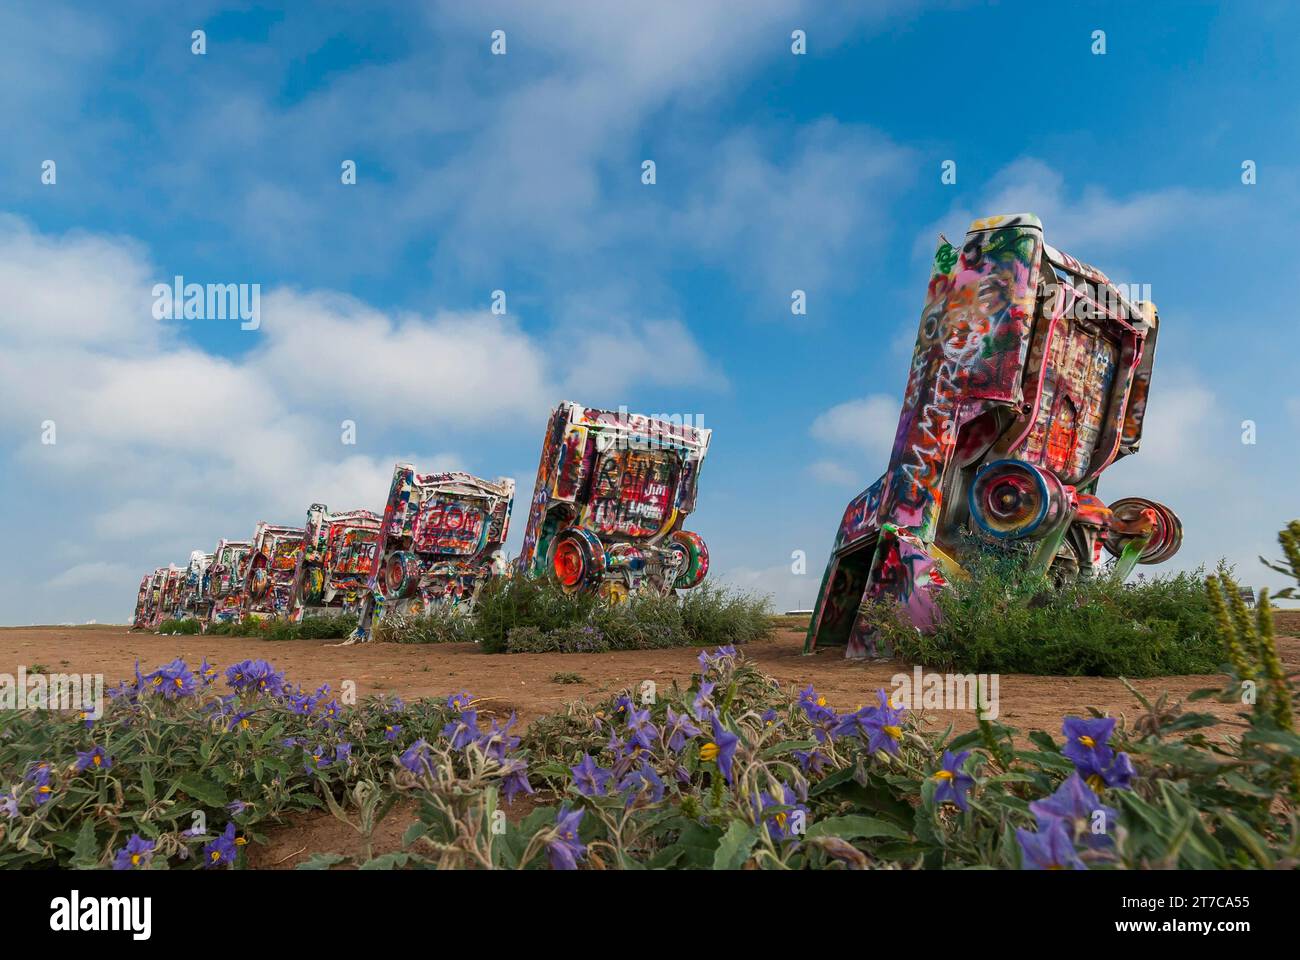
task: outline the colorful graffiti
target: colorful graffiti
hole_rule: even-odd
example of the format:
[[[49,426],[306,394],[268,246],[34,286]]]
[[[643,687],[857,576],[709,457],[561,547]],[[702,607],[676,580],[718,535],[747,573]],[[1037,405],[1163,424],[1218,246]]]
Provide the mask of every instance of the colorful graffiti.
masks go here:
[[[309,508],[302,546],[298,558],[291,595],[290,620],[299,621],[305,617],[347,611],[359,611],[371,577],[376,569],[383,518],[367,509],[331,514],[325,504],[315,503]]]
[[[207,593],[210,603],[208,614],[209,622],[225,622],[238,621],[242,615],[242,588],[252,545],[251,541],[222,539],[218,541],[214,554],[214,558],[207,571]]]
[[[633,414],[601,410],[566,401],[555,408],[547,426],[519,564],[520,571],[531,576],[554,576],[567,591],[594,590],[616,600],[645,588],[661,594],[698,585],[708,573],[708,552],[701,537],[681,526],[695,507],[698,476],[710,442],[711,430]]]
[[[508,571],[503,552],[513,502],[515,481],[509,477],[490,481],[462,472],[419,474],[411,464],[397,464],[381,523],[376,563],[372,566],[362,599],[360,624],[350,642],[368,639],[376,618],[389,615],[418,615],[436,606],[469,610],[485,582]]]
[[[1064,576],[1090,575],[1099,567],[1103,545],[1125,576],[1136,562],[1158,562],[1173,555],[1181,541],[1181,526],[1172,510],[1153,502],[1103,504],[1096,495],[1097,479],[1106,466],[1138,449],[1154,357],[1158,318],[1154,304],[1128,302],[1103,273],[1044,243],[1042,224],[1031,214],[975,220],[959,250],[942,240],[934,260],[890,460],[884,475],[848,504],[838,530],[808,632],[806,648],[843,644],[849,657],[880,655],[863,604],[888,598],[903,604],[912,623],[923,631],[936,621],[935,594],[951,577],[963,575],[952,556],[962,535],[971,529],[992,540],[1033,545],[1033,561]]]
[[[250,551],[245,562],[245,572],[240,593],[240,604],[243,617],[257,619],[289,616],[299,558],[303,550],[305,529],[260,522],[256,526]]]

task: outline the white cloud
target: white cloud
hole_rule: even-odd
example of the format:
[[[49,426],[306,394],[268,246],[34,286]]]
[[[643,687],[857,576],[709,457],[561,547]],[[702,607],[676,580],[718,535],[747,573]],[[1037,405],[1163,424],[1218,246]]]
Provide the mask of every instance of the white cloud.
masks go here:
[[[0,356],[0,423],[6,427],[11,469],[6,481],[21,503],[49,504],[16,519],[10,534],[66,544],[77,565],[51,569],[54,553],[12,555],[0,608],[45,603],[66,620],[61,603],[73,602],[74,617],[119,609],[143,571],[214,543],[218,536],[246,536],[260,518],[296,523],[315,499],[339,509],[381,508],[396,460],[411,460],[423,471],[477,467],[495,477],[501,469],[465,460],[450,438],[521,431],[530,450],[547,411],[560,397],[560,386],[593,378],[612,393],[648,386],[726,380],[677,320],[613,321],[575,353],[527,330],[513,317],[435,310],[429,315],[392,315],[352,298],[321,291],[269,290],[262,297],[262,328],[247,334],[254,346],[236,357],[217,356],[181,341],[181,326],[160,324],[151,317],[153,269],[134,242],[80,234],[41,235],[13,217],[0,218],[0,280],[13,294],[0,317],[7,344]],[[341,442],[341,420],[353,419],[364,449]],[[56,443],[41,443],[41,423],[55,423]]]

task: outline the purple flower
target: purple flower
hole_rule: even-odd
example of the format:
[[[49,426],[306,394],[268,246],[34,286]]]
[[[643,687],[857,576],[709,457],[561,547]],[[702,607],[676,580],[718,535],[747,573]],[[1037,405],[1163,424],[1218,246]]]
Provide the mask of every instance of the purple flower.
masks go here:
[[[1108,787],[1128,789],[1135,772],[1130,758],[1126,753],[1114,751],[1108,743],[1116,722],[1113,718],[1085,718],[1068,717],[1063,720],[1063,732],[1067,739],[1060,752],[1074,763],[1077,771],[1094,791],[1099,792]]]
[[[618,785],[618,789],[624,796],[625,806],[631,806],[638,796],[649,792],[649,799],[651,803],[658,803],[664,796],[664,784],[662,780],[648,763],[643,761],[639,767],[628,773]]]
[[[467,709],[460,714],[459,719],[448,722],[441,731],[441,736],[449,739],[453,749],[462,750],[478,739],[477,712],[472,709]]]
[[[502,761],[502,769],[505,775],[502,784],[502,788],[508,803],[512,803],[516,795],[521,792],[531,794],[535,792],[528,780],[527,773],[527,765],[522,759],[512,758]]]
[[[737,656],[737,651],[733,645],[717,647],[712,654],[702,650],[697,659],[703,673],[714,667],[720,667],[733,663]]]
[[[50,766],[47,761],[30,765],[23,779],[35,785],[34,797],[36,806],[41,806],[52,799],[53,788],[49,785],[50,775]]]
[[[322,768],[330,766],[332,762],[328,754],[328,748],[323,745],[316,745],[308,751],[308,756],[303,769],[310,774]]]
[[[145,867],[149,865],[155,845],[154,841],[144,839],[137,834],[132,834],[125,847],[116,852],[112,865],[112,870],[127,870]]]
[[[204,866],[209,868],[232,863],[237,856],[238,846],[245,842],[242,838],[237,839],[235,833],[235,824],[231,822],[222,834],[204,846],[203,851]]]
[[[1096,771],[1109,766],[1114,754],[1108,743],[1116,722],[1113,718],[1090,718],[1066,717],[1063,722],[1063,733],[1068,740],[1060,752],[1072,761],[1080,771]]]
[[[716,713],[711,718],[713,740],[703,745],[700,749],[699,756],[702,761],[715,761],[727,784],[732,784],[732,766],[734,757],[740,738],[723,727]]]
[[[948,751],[944,751],[941,767],[933,776],[938,784],[934,794],[934,800],[936,804],[951,802],[964,811],[969,809],[965,794],[974,784],[974,779],[963,771],[963,766],[971,751],[962,751],[955,755]]]
[[[685,747],[687,740],[701,734],[701,729],[693,723],[689,715],[675,713],[671,706],[667,708],[667,723],[665,729],[668,738],[667,745],[669,749],[675,753],[680,752]]]
[[[810,751],[794,750],[793,755],[799,763],[804,773],[819,776],[828,765],[829,759],[825,753],[818,747]]]
[[[448,707],[454,711],[461,712],[469,709],[474,697],[467,691],[462,691],[459,693],[449,696],[446,702]]]
[[[238,728],[244,730],[250,729],[250,725],[248,718],[252,716],[255,711],[242,711],[233,715],[228,725],[227,730],[232,731]]]
[[[386,724],[385,727],[384,738],[391,743],[396,741],[403,728],[401,724]]]
[[[16,797],[11,794],[0,794],[0,812],[3,812],[8,819],[16,818],[19,814],[19,808],[17,802]]]
[[[769,834],[774,841],[789,839],[797,834],[802,834],[808,810],[805,804],[800,803],[798,795],[787,785],[781,784],[782,798],[779,800],[767,791],[761,792],[759,800],[759,814],[761,818],[772,807],[792,808],[778,810],[765,818]]]
[[[237,816],[244,812],[250,805],[244,801],[237,799],[227,804],[227,809],[232,816]]]
[[[146,689],[161,694],[166,700],[174,700],[194,694],[197,688],[197,682],[193,674],[182,659],[178,658],[142,678]]]
[[[427,742],[422,738],[417,740],[400,756],[400,764],[413,774],[420,774],[432,771],[432,759],[431,750]]]
[[[205,687],[209,686],[217,680],[218,672],[215,666],[210,665],[205,657],[201,664],[199,672],[199,678]]]
[[[607,784],[612,775],[611,771],[598,766],[589,754],[584,753],[583,760],[570,768],[573,776],[573,783],[578,792],[584,796],[591,797],[603,795]]]
[[[334,760],[347,766],[351,766],[352,744],[347,742],[341,742],[336,745]]]
[[[75,765],[77,772],[83,772],[90,768],[106,770],[111,769],[113,764],[111,758],[105,752],[102,747],[95,745],[91,751],[76,751],[77,760]]]
[[[249,691],[270,696],[281,696],[285,691],[285,677],[264,660],[257,660],[245,660],[228,668],[226,675],[228,685],[240,692]]]
[[[658,738],[658,731],[650,721],[650,712],[648,708],[642,711],[630,710],[627,723],[629,732],[628,743],[634,748],[651,749]]]
[[[903,708],[892,708],[888,695],[882,689],[879,693],[881,704],[865,722],[868,732],[867,750],[872,753],[882,750],[897,757],[902,734],[902,726]]]
[[[1054,819],[1036,833],[1020,828],[1015,831],[1022,853],[1022,869],[1043,870],[1086,869],[1076,852],[1071,838],[1063,821]]]
[[[702,721],[710,710],[705,708],[712,708],[711,696],[715,686],[713,682],[701,681],[699,688],[693,702],[692,710],[695,718]]]
[[[579,826],[585,810],[581,809],[569,810],[562,808],[558,813],[552,837],[546,844],[549,862],[552,869],[561,870],[576,870],[578,860],[584,859],[587,847],[579,841]]]
[[[1102,804],[1097,796],[1085,783],[1077,771],[1060,785],[1052,796],[1031,802],[1028,809],[1035,816],[1040,832],[1056,820],[1064,823],[1071,838],[1093,848],[1108,846],[1113,842],[1108,834],[1110,824],[1117,822],[1117,811]],[[1094,832],[1094,824],[1102,827],[1101,832]]]
[[[811,684],[800,693],[799,705],[804,711],[808,719],[815,723],[835,718],[835,713],[827,704],[824,696],[817,695]]]

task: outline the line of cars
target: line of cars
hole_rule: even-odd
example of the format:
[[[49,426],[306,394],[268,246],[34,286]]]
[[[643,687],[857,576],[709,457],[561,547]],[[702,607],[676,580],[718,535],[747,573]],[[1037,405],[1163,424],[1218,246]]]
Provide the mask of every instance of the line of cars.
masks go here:
[[[566,401],[556,407],[548,421],[520,558],[511,565],[504,554],[515,490],[513,478],[487,480],[462,472],[418,473],[412,464],[397,464],[382,515],[363,509],[331,514],[326,504],[312,503],[302,527],[259,522],[250,540],[220,540],[212,552],[193,551],[187,565],[159,567],[140,580],[133,626],[152,630],[168,619],[196,619],[205,624],[271,618],[299,621],[306,617],[350,612],[358,615],[357,639],[367,639],[377,618],[392,614],[417,616],[439,606],[468,610],[486,583],[504,575],[552,576],[566,592],[594,591],[616,602],[643,590],[662,594],[699,585],[708,573],[708,551],[701,537],[682,525],[695,508],[699,473],[711,440],[711,430],[672,419],[597,409]]]

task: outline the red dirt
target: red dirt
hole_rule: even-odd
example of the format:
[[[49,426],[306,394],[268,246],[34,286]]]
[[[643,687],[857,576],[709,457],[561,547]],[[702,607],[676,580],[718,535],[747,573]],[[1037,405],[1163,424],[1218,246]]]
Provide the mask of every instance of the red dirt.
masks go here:
[[[354,681],[359,696],[383,691],[409,699],[446,695],[463,689],[490,701],[491,713],[516,711],[523,725],[576,699],[595,700],[652,679],[657,685],[688,684],[699,651],[679,649],[591,654],[486,655],[473,644],[421,645],[378,644],[342,647],[315,640],[269,641],[252,638],[150,635],[118,626],[0,628],[0,672],[16,673],[19,663],[29,670],[104,674],[106,686],[132,676],[136,658],[146,670],[180,656],[195,666],[205,657],[220,668],[243,658],[265,658],[306,688],[328,683],[337,691],[344,680]],[[852,710],[874,699],[876,689],[890,689],[893,675],[912,672],[902,661],[876,662],[846,661],[833,650],[802,656],[803,631],[782,629],[771,639],[747,645],[743,652],[765,672],[785,684],[801,688],[811,682],[837,710]],[[1094,707],[1115,716],[1137,717],[1141,707],[1118,679],[1098,677],[1050,677],[1005,674],[1000,677],[1000,721],[1025,731],[1043,729],[1059,735],[1061,716]],[[327,813],[305,816],[272,831],[270,845],[249,851],[250,865],[291,867],[318,850],[360,855],[357,835]],[[1174,701],[1195,690],[1222,684],[1224,676],[1169,676],[1132,682],[1150,699],[1167,690]],[[373,847],[376,854],[400,849],[400,837],[412,818],[411,810],[398,808],[379,826]],[[923,720],[934,727],[952,722],[959,731],[975,725],[970,711],[927,711]],[[1288,672],[1300,671],[1300,639],[1285,637],[1279,641],[1279,653]],[[1193,706],[1229,720],[1237,708],[1203,700]],[[1300,633],[1300,611],[1279,614],[1278,630]],[[559,674],[578,674],[582,682],[561,685],[551,679]]]

